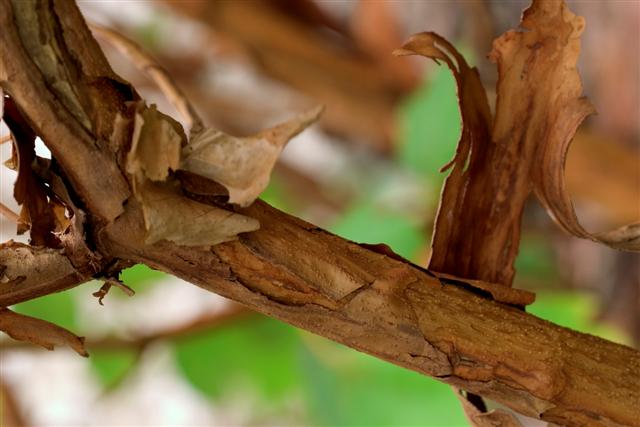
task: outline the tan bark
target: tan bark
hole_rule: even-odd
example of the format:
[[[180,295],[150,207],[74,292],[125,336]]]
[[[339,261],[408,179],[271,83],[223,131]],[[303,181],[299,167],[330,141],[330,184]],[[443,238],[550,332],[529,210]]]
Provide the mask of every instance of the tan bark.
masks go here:
[[[254,310],[501,403],[521,413],[564,425],[621,425],[640,426],[637,411],[640,400],[640,353],[633,349],[560,327],[525,313],[519,308],[494,300],[490,288],[448,277],[442,278],[375,247],[366,248],[340,238],[260,202],[237,212],[260,221],[260,230],[240,235],[239,240],[214,246],[186,247],[166,241],[148,244],[141,205],[131,194],[123,163],[132,129],[131,113],[124,101],[136,99],[135,93],[110,70],[76,8],[69,2],[54,2],[36,10],[20,6],[31,2],[1,0],[0,80],[6,93],[11,96],[57,159],[79,209],[86,210],[85,237],[103,261],[92,274],[103,274],[117,263],[141,262],[239,302]],[[47,66],[33,63],[33,50],[48,39],[42,34],[57,35],[54,63],[70,73],[51,74]],[[34,35],[19,31],[22,13],[40,23]],[[1,253],[0,266],[18,254],[9,246]],[[73,265],[68,274],[86,266]]]

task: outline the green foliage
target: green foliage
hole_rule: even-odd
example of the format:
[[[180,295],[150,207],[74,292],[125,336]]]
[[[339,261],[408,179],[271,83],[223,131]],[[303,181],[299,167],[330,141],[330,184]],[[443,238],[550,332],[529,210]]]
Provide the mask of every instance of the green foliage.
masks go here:
[[[92,351],[89,359],[91,370],[96,376],[102,384],[103,388],[108,390],[113,388],[120,384],[120,383],[135,366],[137,359],[135,351],[126,349],[118,350],[98,351]]]
[[[602,337],[602,338],[616,342],[630,344],[631,342],[630,338],[616,328],[604,325],[596,322],[595,317],[598,312],[598,308],[596,300],[594,296],[583,292],[557,291],[551,292],[547,291],[545,292],[538,292],[536,296],[536,302],[527,308],[528,312],[559,325],[582,332]]]
[[[258,391],[262,397],[275,402],[290,394],[296,387],[300,372],[300,365],[297,351],[299,347],[299,338],[294,329],[276,320],[265,318],[252,318],[209,332],[181,339],[174,344],[175,359],[179,368],[189,382],[197,389],[211,398],[220,398],[225,393],[238,387],[248,387]]]
[[[76,330],[77,326],[75,300],[71,292],[65,291],[44,296],[18,304],[11,308],[16,312],[45,320],[72,331]]]
[[[455,80],[447,68],[442,66],[434,69],[432,75],[413,93],[406,100],[399,110],[400,135],[401,141],[398,159],[400,164],[428,179],[434,183],[440,183],[444,178],[444,174],[439,173],[440,168],[453,158],[459,137],[461,125],[459,109],[457,102]]]
[[[418,251],[426,246],[426,240],[425,232],[406,215],[374,201],[365,199],[355,204],[343,215],[341,219],[330,228],[331,231],[345,238],[361,243],[368,243],[372,244],[385,243],[400,255],[409,259],[414,259]]]
[[[450,387],[429,378],[355,351],[327,341],[322,352],[304,351],[305,376],[304,380],[305,392],[312,420],[318,425],[345,426],[415,426],[421,425],[454,426],[467,426],[459,404]],[[334,363],[323,362],[327,352],[333,353],[331,359]]]
[[[166,274],[160,271],[154,270],[143,264],[138,264],[122,271],[120,275],[120,280],[138,293],[146,291],[148,289],[156,283],[166,278]],[[123,292],[109,292],[109,298],[113,295],[118,295],[118,297],[128,297]]]
[[[518,255],[515,261],[515,267],[518,277],[522,277],[543,278],[548,281],[553,280],[558,278],[558,273],[556,261],[553,255],[553,249],[550,241],[539,235],[535,235],[528,233],[522,233]]]

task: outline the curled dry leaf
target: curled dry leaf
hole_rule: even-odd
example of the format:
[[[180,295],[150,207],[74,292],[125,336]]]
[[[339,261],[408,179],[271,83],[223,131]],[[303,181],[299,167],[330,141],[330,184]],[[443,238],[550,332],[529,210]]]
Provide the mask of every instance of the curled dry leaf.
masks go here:
[[[14,185],[14,198],[22,207],[18,223],[18,235],[30,230],[30,242],[37,246],[60,247],[60,242],[54,233],[63,227],[66,222],[64,215],[64,207],[47,195],[48,190],[44,183],[37,177],[32,168],[36,160],[35,147],[36,135],[24,118],[15,103],[8,98],[5,102],[5,109],[3,118],[13,135],[14,147],[12,159],[7,166],[17,166],[18,176]]]
[[[84,338],[77,336],[65,329],[47,321],[16,313],[6,308],[0,308],[0,330],[17,340],[29,342],[43,347],[49,350],[53,350],[55,346],[68,346],[82,356],[87,357],[88,354],[84,346]]]
[[[580,37],[585,27],[584,18],[574,15],[562,1],[536,1],[524,12],[520,30],[509,31],[496,40],[490,58],[497,63],[499,72],[498,93],[498,105],[494,128],[494,139],[515,134],[538,142],[531,164],[531,175],[535,193],[557,223],[566,231],[578,237],[591,239],[621,250],[640,251],[640,222],[609,232],[594,234],[588,232],[580,225],[565,185],[564,168],[567,152],[577,128],[586,117],[594,112],[593,106],[582,94],[582,83],[576,66],[580,50]]]
[[[617,249],[640,250],[640,224],[634,224],[609,233],[591,235],[580,226],[564,183],[564,164],[568,147],[579,125],[585,117],[593,112],[593,107],[582,94],[582,86],[576,67],[584,21],[570,12],[562,0],[536,0],[524,13],[520,29],[509,31],[495,41],[490,58],[497,63],[499,72],[495,118],[491,116],[485,92],[476,69],[470,68],[460,53],[446,40],[434,33],[422,33],[415,35],[395,53],[399,55],[417,54],[445,62],[456,78],[463,129],[454,159],[442,169],[453,168],[445,182],[432,241],[432,256],[429,267],[433,271],[510,286],[515,272],[513,266],[520,240],[520,223],[525,202],[533,190],[551,215],[564,230],[576,236],[601,242]]]
[[[225,186],[229,192],[229,202],[243,206],[249,206],[267,186],[271,172],[280,154],[287,142],[311,124],[317,120],[324,108],[319,106],[289,121],[263,131],[253,136],[244,138],[234,137],[214,129],[209,128],[194,136],[182,150],[181,169],[208,178]]]
[[[259,222],[251,218],[213,206],[197,202],[184,197],[177,182],[155,183],[148,180],[137,186],[136,196],[141,203],[147,232],[146,243],[151,244],[164,239],[172,241],[180,245],[191,246],[207,246],[237,239],[237,234],[252,231],[259,229]]]
[[[180,161],[180,152],[182,144],[187,140],[180,125],[170,117],[159,112],[153,104],[147,109],[141,101],[138,106],[135,118],[131,149],[127,157],[127,172],[132,175],[143,175],[154,181],[163,181],[167,179],[170,170],[177,171]]]
[[[461,403],[466,416],[471,426],[476,427],[522,427],[522,425],[514,415],[502,409],[496,409],[488,411],[484,408],[479,408],[470,397],[471,395],[461,390],[456,390],[456,395]]]
[[[169,117],[159,112],[154,106],[147,108],[140,102],[134,125],[131,149],[127,157],[127,172],[133,176],[134,194],[142,206],[145,224],[147,230],[146,243],[150,244],[163,240],[169,240],[181,245],[192,246],[206,246],[236,239],[238,233],[257,230],[259,225],[258,221],[217,207],[197,202],[184,196],[177,180],[169,176],[170,171],[176,171],[180,164],[180,150],[186,138],[180,125]]]

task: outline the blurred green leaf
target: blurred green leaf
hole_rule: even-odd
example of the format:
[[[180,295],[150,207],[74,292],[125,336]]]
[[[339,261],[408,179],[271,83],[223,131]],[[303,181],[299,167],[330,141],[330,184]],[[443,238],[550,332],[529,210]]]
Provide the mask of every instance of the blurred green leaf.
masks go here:
[[[197,389],[206,395],[215,398],[220,398],[227,391],[248,385],[257,390],[264,398],[274,401],[283,397],[296,388],[299,380],[300,368],[298,353],[300,345],[298,335],[294,329],[276,320],[260,317],[253,317],[231,325],[205,333],[181,339],[174,344],[174,351],[177,364],[187,380]]]
[[[123,350],[96,351],[92,351],[89,359],[91,370],[98,377],[104,389],[110,389],[119,384],[135,365],[137,359],[136,354],[133,350],[121,349]]]
[[[529,233],[522,233],[518,254],[515,261],[515,268],[519,277],[530,277],[538,279],[551,281],[552,280],[558,278],[557,262],[554,258],[553,253],[553,248],[549,239],[542,236]]]
[[[434,69],[430,79],[425,79],[424,83],[407,98],[399,110],[401,143],[399,149],[398,160],[403,165],[432,181],[441,182],[445,175],[439,172],[440,168],[453,158],[460,133],[461,125],[460,115],[457,101],[455,80],[447,68],[443,66]]]
[[[565,291],[551,292],[546,291],[537,293],[535,303],[526,308],[528,312],[548,321],[582,332],[598,336],[608,340],[625,344],[631,344],[631,340],[622,331],[610,326],[604,325],[595,321],[598,311],[598,306],[596,298],[592,295],[586,293]]]
[[[285,192],[281,183],[281,179],[275,171],[272,175],[269,183],[266,189],[261,193],[260,198],[272,206],[286,212],[292,212],[292,207],[290,201]]]
[[[321,360],[326,356],[309,351],[304,352],[305,378],[305,392],[308,400],[310,413],[317,425],[348,426],[463,426],[467,425],[459,403],[450,387],[427,377],[344,347],[327,342],[335,353],[330,359],[343,361],[338,365],[329,366]]]
[[[150,288],[155,284],[168,277],[167,274],[160,271],[154,270],[143,264],[138,264],[122,271],[120,275],[120,280],[127,285],[132,288],[138,293],[142,293]],[[116,295],[121,298],[125,298],[128,296],[122,292],[110,292],[109,297]]]
[[[67,329],[73,331],[77,329],[75,300],[73,296],[69,291],[65,291],[44,296],[18,304],[12,307],[14,311],[48,321]]]
[[[365,200],[354,204],[329,230],[347,239],[362,243],[368,243],[372,244],[383,243],[389,245],[395,252],[409,259],[414,259],[419,250],[426,246],[427,238],[424,231],[405,215],[373,202]]]

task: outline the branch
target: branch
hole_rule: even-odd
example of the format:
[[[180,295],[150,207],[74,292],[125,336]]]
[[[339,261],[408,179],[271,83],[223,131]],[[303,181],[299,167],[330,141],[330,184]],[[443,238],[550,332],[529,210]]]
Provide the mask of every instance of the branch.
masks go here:
[[[40,296],[69,289],[91,279],[91,274],[82,272],[74,267],[68,258],[58,250],[31,246],[11,241],[0,245],[0,307],[5,307]]]
[[[635,415],[640,394],[637,386],[640,379],[640,353],[630,348],[560,327],[488,298],[463,282],[445,283],[423,269],[363,248],[259,202],[241,212],[260,221],[261,230],[240,237],[240,241],[221,244],[209,249],[185,248],[165,242],[150,246],[144,245],[144,229],[141,215],[137,206],[129,205],[124,215],[105,229],[104,249],[120,257],[147,264],[243,304],[252,309],[383,359],[497,401],[523,414],[563,425],[606,425],[611,422],[627,425],[639,425]]]

